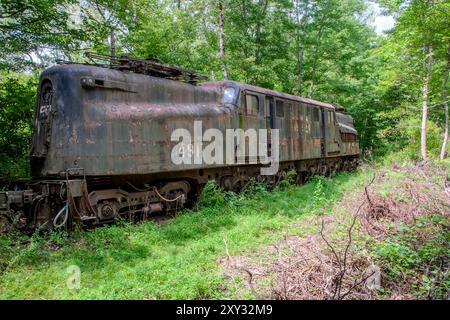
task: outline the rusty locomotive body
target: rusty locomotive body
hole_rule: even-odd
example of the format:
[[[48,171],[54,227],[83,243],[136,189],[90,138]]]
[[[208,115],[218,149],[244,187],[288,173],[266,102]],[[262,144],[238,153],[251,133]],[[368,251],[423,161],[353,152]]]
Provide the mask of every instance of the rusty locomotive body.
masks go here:
[[[316,174],[326,175],[336,171],[354,167],[359,156],[358,136],[351,117],[333,105],[231,81],[209,82],[198,84],[187,83],[163,77],[100,66],[80,64],[62,64],[50,68],[42,73],[39,85],[33,136],[30,152],[32,179],[25,183],[15,185],[14,190],[0,193],[0,214],[12,220],[20,218],[31,228],[42,226],[65,226],[69,228],[74,221],[81,221],[95,225],[111,221],[120,216],[145,216],[155,212],[175,210],[194,201],[202,186],[209,180],[216,180],[222,188],[233,189],[241,187],[252,177],[274,181],[283,177],[288,170],[295,170],[300,181]],[[265,166],[257,160],[252,161],[247,147],[234,164],[212,163],[173,164],[171,155],[177,142],[171,139],[171,134],[180,127],[194,133],[194,123],[200,121],[203,129],[213,128],[226,135],[226,129],[265,129],[269,133],[277,128],[279,132],[279,169],[276,175],[260,176],[260,168]],[[245,143],[245,139],[236,143]]]

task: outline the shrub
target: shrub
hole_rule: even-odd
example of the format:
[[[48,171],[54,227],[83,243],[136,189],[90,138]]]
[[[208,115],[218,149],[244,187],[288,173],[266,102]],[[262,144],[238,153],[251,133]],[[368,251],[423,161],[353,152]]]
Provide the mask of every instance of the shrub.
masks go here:
[[[202,193],[200,197],[199,202],[198,204],[200,208],[211,207],[215,207],[224,205],[226,202],[225,193],[215,181],[208,181],[208,182],[203,189]]]
[[[407,137],[409,141],[408,145],[406,146],[406,150],[408,154],[411,159],[416,160],[420,159],[421,151],[421,120],[417,118],[410,118],[399,124],[405,128],[404,133]],[[427,153],[432,157],[438,157],[442,143],[442,133],[440,128],[432,121],[427,121]]]
[[[450,238],[448,217],[441,214],[433,214],[433,215],[422,217],[414,224],[410,225],[402,225],[398,227],[394,235],[386,240],[377,244],[375,248],[375,256],[383,266],[388,277],[389,286],[395,288],[407,283],[412,283],[415,290],[415,294],[420,297],[445,299],[450,288],[450,280],[446,264],[448,263],[450,252],[449,242]]]

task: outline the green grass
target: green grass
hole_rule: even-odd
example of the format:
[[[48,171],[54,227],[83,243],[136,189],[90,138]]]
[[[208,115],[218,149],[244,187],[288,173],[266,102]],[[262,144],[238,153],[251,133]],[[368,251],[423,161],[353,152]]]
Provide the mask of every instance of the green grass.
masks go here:
[[[224,193],[211,186],[206,190],[198,211],[183,211],[174,219],[160,225],[150,221],[138,224],[125,223],[76,232],[69,237],[65,234],[53,233],[45,238],[35,235],[27,245],[20,244],[21,237],[0,238],[0,299],[42,299],[46,298],[65,299],[169,299],[236,298],[232,287],[225,278],[218,260],[225,256],[225,240],[231,256],[253,251],[265,244],[272,243],[287,233],[302,235],[317,227],[306,222],[307,218],[322,213],[323,204],[339,201],[343,193],[362,186],[370,179],[371,173],[367,171],[349,174],[343,173],[329,179],[316,179],[305,186],[283,186],[270,192],[266,191],[262,185],[254,184],[241,194]],[[69,289],[66,284],[69,275],[66,269],[73,264],[81,269],[81,289]]]

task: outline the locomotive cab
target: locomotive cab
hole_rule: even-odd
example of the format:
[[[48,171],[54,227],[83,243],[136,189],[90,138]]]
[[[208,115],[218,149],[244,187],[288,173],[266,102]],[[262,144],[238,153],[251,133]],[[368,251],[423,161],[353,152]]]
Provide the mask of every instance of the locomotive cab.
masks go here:
[[[52,83],[49,79],[45,79],[40,82],[38,90],[34,121],[34,128],[30,152],[30,159],[32,171],[32,175],[35,176],[42,169],[49,147],[51,132],[51,123],[55,109],[53,104],[54,96],[54,92]]]

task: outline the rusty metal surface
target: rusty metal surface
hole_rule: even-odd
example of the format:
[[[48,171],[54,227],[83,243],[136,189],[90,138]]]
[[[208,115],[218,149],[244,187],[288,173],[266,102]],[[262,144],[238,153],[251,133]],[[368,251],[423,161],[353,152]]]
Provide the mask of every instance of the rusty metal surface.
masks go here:
[[[251,85],[227,80],[228,81],[223,81],[209,82],[200,84],[200,86],[207,87],[212,87],[232,85],[236,85],[243,90],[247,90],[257,92],[269,96],[273,96],[282,98],[287,100],[300,102],[334,110],[335,110],[335,106],[331,104],[311,99],[293,95],[276,91]]]
[[[33,160],[34,175],[38,177],[58,176],[70,169],[82,168],[85,176],[139,175],[219,167],[218,165],[173,165],[170,157],[172,148],[177,142],[170,141],[171,132],[179,127],[193,131],[194,120],[203,120],[203,130],[214,127],[225,133],[226,129],[245,128],[267,128],[265,96],[284,101],[286,106],[284,117],[274,118],[274,128],[280,128],[280,161],[290,161],[335,156],[355,155],[360,152],[356,142],[349,143],[341,141],[339,118],[345,119],[347,127],[354,127],[350,116],[338,117],[325,131],[325,135],[321,135],[322,114],[320,108],[334,113],[334,107],[330,104],[302,98],[236,82],[226,81],[195,85],[152,76],[87,65],[56,65],[41,74],[41,92],[45,89],[44,84],[52,83],[51,111],[42,121],[36,121],[31,155]],[[234,104],[223,104],[221,91],[224,86],[232,86],[242,93],[252,92],[260,97],[261,111],[256,117],[247,115],[239,97]],[[49,103],[40,101],[36,114],[38,119],[47,108],[42,108],[42,104]],[[319,110],[319,117],[315,120],[313,108]]]
[[[203,81],[208,79],[206,76],[198,74],[196,72],[177,66],[165,64],[156,59],[139,59],[128,56],[122,56],[119,58],[107,55],[104,55],[93,52],[86,52],[85,56],[89,59],[96,65],[110,68],[122,71],[127,71],[135,73],[170,79],[174,80],[183,81],[194,84],[199,81]]]
[[[326,176],[340,170],[350,170],[357,166],[359,154],[358,137],[351,118],[342,107],[261,88],[231,81],[212,82],[200,85],[168,79],[180,77],[180,70],[146,61],[126,60],[120,65],[124,68],[75,64],[66,64],[53,67],[42,73],[38,93],[33,137],[30,151],[33,182],[16,184],[7,192],[0,193],[0,214],[23,222],[23,228],[53,227],[71,229],[74,223],[82,222],[94,225],[110,222],[121,215],[131,220],[161,211],[175,211],[195,202],[203,184],[214,179],[225,190],[240,190],[251,177],[272,184],[286,176],[288,171],[296,170],[298,182],[303,182],[317,174]],[[202,121],[202,132],[210,128],[218,129],[224,136],[227,129],[266,129],[270,136],[279,130],[280,145],[278,173],[268,176],[261,176],[261,163],[255,165],[244,162],[252,157],[247,148],[243,163],[207,165],[203,164],[175,165],[171,159],[172,148],[179,142],[170,140],[174,129],[184,128],[194,134],[194,121]],[[235,95],[225,101],[223,92],[225,87],[233,87]]]
[[[38,90],[33,137],[30,151],[33,180],[26,183],[17,181],[8,192],[0,192],[0,214],[25,222],[24,228],[51,227],[65,226],[69,231],[73,223],[81,222],[96,225],[110,222],[120,216],[134,219],[136,215],[143,218],[152,213],[175,211],[195,202],[203,185],[213,179],[225,190],[240,190],[251,177],[272,184],[286,176],[288,171],[296,170],[298,182],[303,182],[317,174],[326,176],[340,170],[350,170],[357,166],[359,154],[358,137],[352,119],[342,107],[231,81],[210,82],[194,86],[192,73],[185,82],[172,80],[186,75],[186,70],[148,61],[126,59],[117,66],[97,66],[81,64],[64,64],[47,69],[42,73]],[[260,157],[250,154],[248,147],[235,164],[174,164],[171,159],[172,149],[180,141],[171,141],[171,136],[175,129],[186,129],[194,135],[194,121],[202,121],[202,133],[211,128],[218,129],[225,138],[227,129],[266,129],[270,137],[279,130],[279,171],[272,175],[261,176],[261,163],[249,164],[251,158],[261,161]],[[232,86],[235,94],[225,99],[224,89]],[[246,140],[235,138],[241,145]]]

